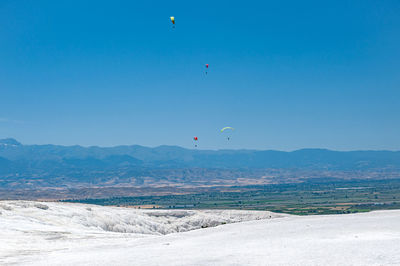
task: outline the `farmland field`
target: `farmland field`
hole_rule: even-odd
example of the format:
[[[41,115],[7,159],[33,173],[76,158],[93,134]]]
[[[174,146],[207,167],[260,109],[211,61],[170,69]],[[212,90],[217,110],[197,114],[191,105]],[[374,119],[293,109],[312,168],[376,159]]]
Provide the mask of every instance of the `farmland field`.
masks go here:
[[[400,179],[392,180],[333,181],[327,182],[310,182],[295,184],[283,184],[259,186],[255,186],[237,187],[236,192],[232,192],[232,187],[229,192],[217,191],[178,195],[131,197],[118,197],[99,199],[95,199],[65,200],[69,202],[76,202],[103,205],[126,206],[130,206],[138,208],[142,206],[165,209],[230,209],[263,210],[301,215],[316,214],[333,214],[363,212],[374,210],[391,209],[400,209]]]

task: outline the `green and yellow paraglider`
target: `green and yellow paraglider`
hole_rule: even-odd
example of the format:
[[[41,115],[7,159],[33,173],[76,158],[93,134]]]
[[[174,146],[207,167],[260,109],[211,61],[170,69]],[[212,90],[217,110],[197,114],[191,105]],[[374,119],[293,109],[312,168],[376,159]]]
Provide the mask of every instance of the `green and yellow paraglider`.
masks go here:
[[[175,19],[173,15],[172,17],[171,15],[170,20],[173,25],[172,27],[175,28]]]
[[[231,132],[229,131],[234,131],[234,128],[230,127],[225,127],[221,129],[220,132],[223,133],[226,131],[230,133],[229,134],[227,137],[228,142],[230,139],[230,134]]]
[[[226,130],[231,129],[229,130],[234,130],[234,128],[230,127],[225,127],[221,129],[221,133],[225,131]]]

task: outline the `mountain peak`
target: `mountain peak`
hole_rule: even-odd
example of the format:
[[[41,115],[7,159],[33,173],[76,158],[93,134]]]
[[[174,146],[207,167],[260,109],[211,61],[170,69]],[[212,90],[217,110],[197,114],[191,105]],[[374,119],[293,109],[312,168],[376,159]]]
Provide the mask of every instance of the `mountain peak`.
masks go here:
[[[19,146],[22,144],[16,140],[12,138],[7,138],[5,139],[0,139],[0,146]]]

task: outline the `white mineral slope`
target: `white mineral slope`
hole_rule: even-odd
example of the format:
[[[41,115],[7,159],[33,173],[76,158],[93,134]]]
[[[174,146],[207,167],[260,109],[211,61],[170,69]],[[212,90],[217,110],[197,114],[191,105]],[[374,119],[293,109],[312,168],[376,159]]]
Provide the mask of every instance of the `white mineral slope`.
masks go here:
[[[3,211],[0,220],[1,231],[0,248],[6,247],[4,241],[16,236],[10,249],[0,264],[13,263],[27,265],[400,265],[400,211],[380,211],[361,214],[299,217],[300,216],[282,216],[278,219],[270,219],[251,221],[164,235],[146,234],[147,238],[137,234],[109,232],[95,227],[92,232],[73,227],[64,228],[69,222],[61,222],[64,232],[69,232],[69,236],[43,239],[38,231],[45,235],[49,234],[51,228],[45,222],[42,226],[32,227],[36,222],[33,217],[25,220],[25,216],[21,216],[22,224],[18,225],[18,221],[14,220],[15,225],[3,223],[4,213],[9,211]],[[9,253],[13,250],[23,251],[21,240],[25,240],[24,233],[33,236],[31,245],[32,250],[25,249],[25,254]],[[97,206],[95,211],[107,211],[114,212],[114,208]],[[17,232],[27,221],[31,222],[24,232]],[[49,204],[49,210],[58,207],[57,203]],[[71,205],[76,209],[88,207],[84,205]],[[70,204],[59,207],[70,208]],[[271,214],[266,213],[265,219]]]
[[[0,201],[0,265],[11,263],[20,263],[32,261],[32,256],[41,255],[63,250],[82,250],[86,248],[104,246],[105,250],[111,246],[134,242],[139,239],[187,231],[226,224],[252,220],[269,219],[285,216],[268,212],[216,210],[193,211],[187,210],[139,210],[131,208],[106,207],[91,205],[67,203],[45,203],[25,201]]]

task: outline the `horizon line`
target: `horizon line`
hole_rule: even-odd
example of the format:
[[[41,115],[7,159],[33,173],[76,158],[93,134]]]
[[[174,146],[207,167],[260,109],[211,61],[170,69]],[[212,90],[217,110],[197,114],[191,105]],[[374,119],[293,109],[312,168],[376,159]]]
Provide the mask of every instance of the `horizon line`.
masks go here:
[[[324,148],[303,148],[291,150],[266,149],[248,149],[244,148],[240,149],[211,149],[191,148],[187,148],[182,146],[176,145],[170,145],[166,144],[155,146],[147,146],[139,144],[125,144],[109,146],[90,145],[72,144],[74,145],[53,144],[49,143],[45,144],[25,144],[20,142],[16,139],[11,137],[1,138],[0,142],[7,140],[12,140],[23,146],[48,146],[46,145],[65,147],[70,147],[93,148],[109,148],[124,147],[128,147],[137,146],[145,148],[154,149],[165,147],[178,148],[190,151],[212,151],[216,152],[221,151],[266,151],[283,152],[288,153],[306,150],[317,150],[335,152],[400,152],[400,150],[380,149],[369,149],[361,150],[363,149],[351,150],[339,150]]]

